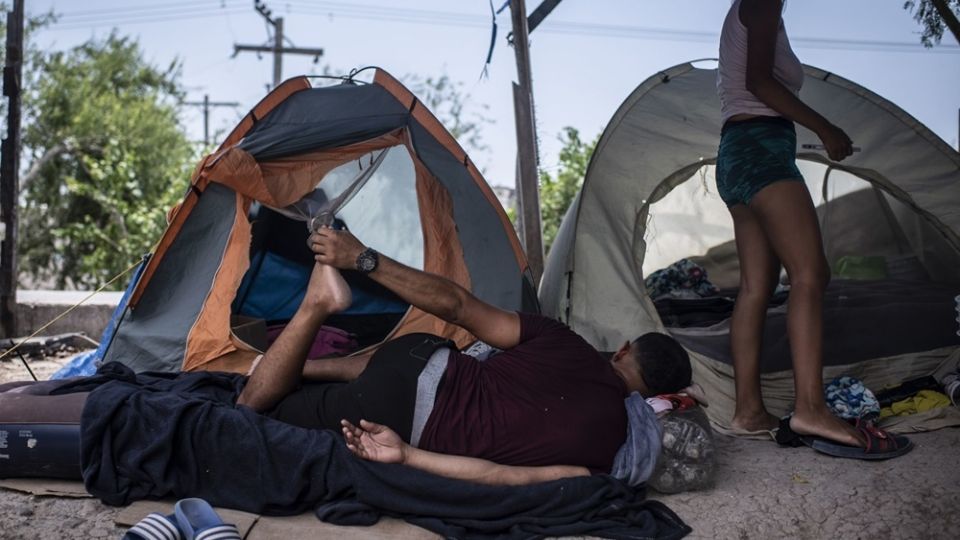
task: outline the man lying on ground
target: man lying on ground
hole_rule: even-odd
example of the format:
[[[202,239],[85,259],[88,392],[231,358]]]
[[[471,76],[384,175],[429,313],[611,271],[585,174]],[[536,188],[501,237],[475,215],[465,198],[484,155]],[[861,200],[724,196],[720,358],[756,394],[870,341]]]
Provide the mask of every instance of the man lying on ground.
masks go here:
[[[688,356],[679,344],[664,334],[650,333],[624,345],[608,360],[565,325],[542,316],[505,311],[482,301],[460,286],[444,278],[409,268],[364,246],[350,232],[323,228],[308,239],[317,261],[304,300],[292,320],[255,367],[237,403],[288,423],[310,428],[342,429],[350,449],[359,456],[376,461],[399,462],[444,476],[490,484],[525,484],[616,470],[635,482],[645,480],[658,456],[659,436],[652,413],[639,397],[678,391],[690,384],[691,370]],[[487,344],[504,351],[483,362],[457,351],[453,343],[429,334],[412,334],[388,342],[374,354],[332,359],[306,360],[309,347],[326,317],[350,306],[350,290],[336,269],[358,269],[417,308],[463,328]]]
[[[367,248],[348,232],[324,228],[309,239],[318,260],[300,309],[255,367],[236,403],[297,427],[342,430],[349,448],[359,456],[376,461],[399,462],[443,476],[491,484],[526,484],[594,473],[611,473],[634,484],[647,480],[657,459],[660,443],[656,418],[641,397],[676,392],[690,384],[691,369],[688,355],[672,338],[652,332],[624,345],[608,360],[566,326],[542,316],[505,311],[483,302],[449,280],[407,267]],[[461,327],[502,352],[483,362],[459,352],[452,342],[427,334],[406,335],[388,342],[372,354],[314,360],[306,359],[311,344],[326,317],[351,305],[350,291],[337,269],[356,268],[418,308]],[[66,381],[46,381],[21,387],[21,383],[0,384],[0,423],[27,416],[31,422],[78,423],[88,393],[50,395]]]

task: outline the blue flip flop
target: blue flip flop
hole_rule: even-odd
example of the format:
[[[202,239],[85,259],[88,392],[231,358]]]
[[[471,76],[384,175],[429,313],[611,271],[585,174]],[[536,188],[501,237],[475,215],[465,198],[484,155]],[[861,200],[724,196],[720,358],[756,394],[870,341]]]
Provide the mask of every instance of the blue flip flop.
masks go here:
[[[205,500],[198,498],[187,498],[177,502],[175,506],[175,513],[176,519],[187,540],[243,540],[235,525],[224,523],[220,517]]]
[[[123,540],[184,540],[184,536],[177,526],[176,519],[174,515],[165,516],[158,513],[151,513],[144,518],[129,529],[123,537]]]

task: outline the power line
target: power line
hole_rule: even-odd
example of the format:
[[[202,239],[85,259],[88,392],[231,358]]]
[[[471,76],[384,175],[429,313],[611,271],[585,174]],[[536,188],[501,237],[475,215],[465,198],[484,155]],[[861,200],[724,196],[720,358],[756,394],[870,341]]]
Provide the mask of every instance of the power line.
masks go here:
[[[290,0],[286,3],[290,8],[289,13],[302,13],[310,15],[336,15],[348,18],[419,24],[435,24],[439,22],[462,27],[485,27],[489,25],[488,19],[462,13],[400,8],[378,5],[353,5],[340,2],[307,2]],[[719,34],[712,32],[588,23],[578,23],[552,20],[539,27],[541,33],[644,39],[714,43],[719,41]],[[897,52],[953,54],[960,54],[960,46],[944,44],[930,50],[917,43],[874,40],[860,40],[821,38],[791,37],[791,41],[799,47],[823,49],[874,50]]]
[[[145,24],[202,18],[246,12],[238,2],[225,1],[217,5],[198,5],[194,2],[180,2],[120,8],[64,12],[53,26],[63,30],[103,26],[130,24]],[[303,0],[288,0],[285,4],[289,15],[324,16],[334,15],[345,18],[396,23],[437,25],[441,24],[460,27],[485,28],[489,25],[489,18],[458,12],[405,8],[368,4],[356,5],[343,2],[325,1],[307,2]],[[713,43],[718,41],[719,34],[712,32],[562,21],[552,20],[537,28],[539,33],[585,36],[610,37],[629,39]],[[791,41],[800,48],[835,50],[854,50],[938,54],[960,54],[960,46],[945,44],[929,49],[918,43],[878,40],[862,40],[804,37],[791,37]]]
[[[233,13],[241,13],[247,11],[243,8],[236,7],[226,8],[209,7],[205,8],[165,12],[143,13],[133,13],[116,17],[91,17],[75,20],[67,14],[61,16],[57,22],[51,24],[52,28],[59,30],[70,30],[97,27],[142,24],[148,24],[223,16]]]
[[[170,2],[142,5],[124,6],[86,10],[70,11],[63,14],[72,18],[76,17],[93,16],[102,17],[104,14],[109,15],[123,15],[128,13],[133,14],[142,12],[173,11],[183,10],[187,8],[209,8],[213,7],[220,8],[238,6],[247,4],[236,0],[225,1],[216,6],[208,5],[199,5],[197,1]]]

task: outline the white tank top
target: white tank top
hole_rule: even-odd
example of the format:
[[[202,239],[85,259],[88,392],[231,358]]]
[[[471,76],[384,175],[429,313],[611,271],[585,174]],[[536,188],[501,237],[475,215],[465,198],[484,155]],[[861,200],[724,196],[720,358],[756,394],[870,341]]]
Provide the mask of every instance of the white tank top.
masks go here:
[[[740,0],[735,0],[726,16],[722,29],[720,40],[717,85],[721,106],[722,122],[737,114],[748,114],[766,116],[780,116],[780,114],[767,106],[746,88],[747,50],[747,29],[742,23],[739,16]],[[781,19],[777,35],[773,74],[774,78],[796,95],[799,94],[804,78],[803,67],[791,48],[782,19]]]

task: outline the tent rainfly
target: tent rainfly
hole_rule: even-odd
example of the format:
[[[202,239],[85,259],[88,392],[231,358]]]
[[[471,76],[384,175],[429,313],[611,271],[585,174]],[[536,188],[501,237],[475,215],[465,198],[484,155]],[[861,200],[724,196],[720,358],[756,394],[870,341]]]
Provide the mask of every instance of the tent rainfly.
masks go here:
[[[721,128],[719,100],[716,95],[716,71],[697,62],[678,65],[647,79],[626,99],[604,130],[587,170],[583,186],[566,215],[548,257],[539,293],[544,313],[567,323],[600,350],[610,350],[646,331],[670,331],[695,358],[695,378],[706,385],[714,398],[708,411],[722,425],[732,413],[732,371],[728,343],[729,319],[683,326],[665,322],[664,313],[691,313],[691,305],[676,297],[662,303],[648,296],[644,276],[683,257],[696,259],[721,288],[739,285],[731,218],[716,193],[712,177]],[[839,164],[831,162],[822,151],[802,147],[820,142],[814,134],[798,125],[798,159],[818,208],[828,259],[836,270],[830,287],[848,287],[832,298],[828,289],[825,346],[827,374],[860,374],[877,387],[931,372],[960,357],[953,298],[960,288],[960,154],[896,105],[851,81],[807,65],[801,98],[845,130],[862,150]],[[763,357],[764,391],[773,413],[785,412],[793,398],[782,306],[769,310]],[[842,280],[835,268],[842,259],[883,261],[887,277],[870,282]],[[869,309],[855,308],[850,290],[870,287]],[[905,298],[930,298],[916,313],[901,306]],[[897,373],[873,371],[877,357]],[[888,333],[891,349],[875,345]]]
[[[170,213],[168,228],[140,274],[103,358],[120,361],[139,371],[211,370],[244,371],[263,348],[264,327],[289,320],[302,298],[313,261],[306,243],[309,221],[315,217],[348,227],[359,239],[398,261],[450,278],[485,300],[506,309],[538,311],[531,275],[511,223],[474,163],[435,117],[408,90],[386,72],[377,70],[371,84],[349,81],[339,85],[313,88],[307,76],[286,80],[254,107],[216,150],[199,163],[183,201]],[[375,346],[388,337],[423,331],[449,337],[463,347],[474,339],[464,331],[410,306],[362,275],[347,276],[354,293],[354,305],[337,320],[337,328],[367,332],[358,338],[360,346]]]

